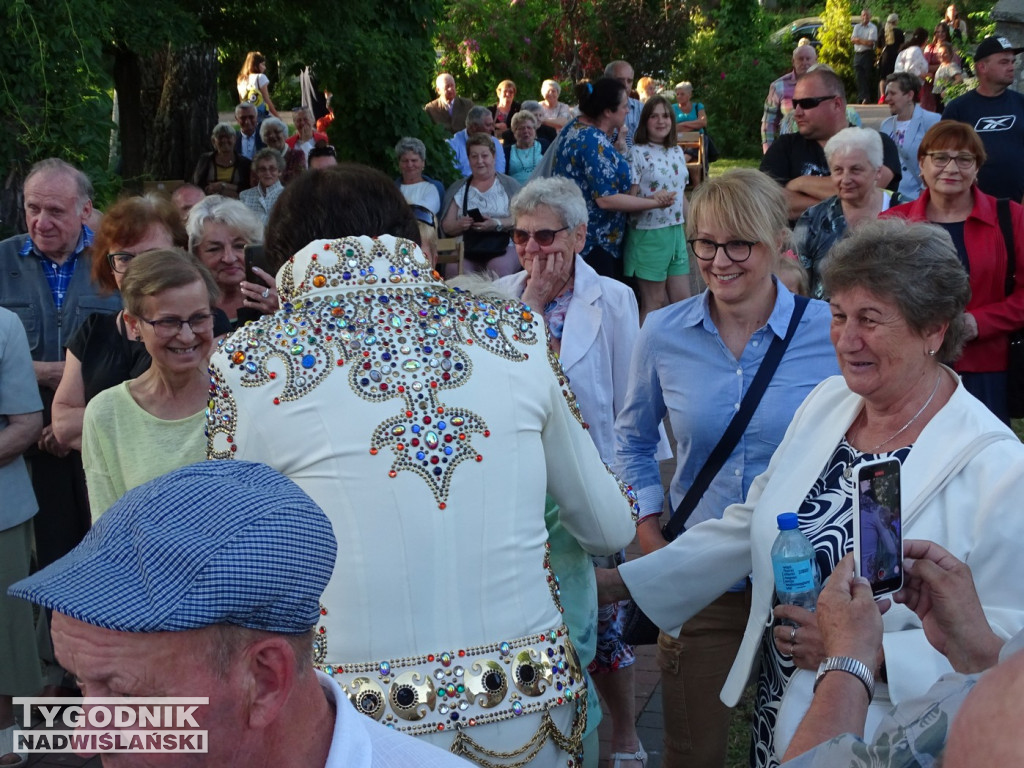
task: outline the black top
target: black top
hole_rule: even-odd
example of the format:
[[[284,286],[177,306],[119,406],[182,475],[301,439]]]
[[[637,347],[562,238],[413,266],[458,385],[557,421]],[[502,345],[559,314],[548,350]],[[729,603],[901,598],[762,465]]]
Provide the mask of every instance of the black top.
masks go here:
[[[816,141],[808,139],[798,133],[780,135],[772,144],[762,159],[760,170],[773,178],[783,186],[794,178],[807,175],[818,176],[829,176],[830,172],[823,146]],[[893,177],[886,188],[894,192],[898,190],[902,172],[898,149],[892,139],[884,134],[880,134],[883,147],[883,165],[892,171]]]
[[[96,313],[88,316],[68,342],[67,348],[81,363],[86,404],[100,392],[130,379],[136,378],[147,370],[151,363],[151,357],[142,342],[131,340],[119,328],[123,329],[123,320],[120,315]],[[221,336],[231,331],[231,326],[223,310],[214,308],[214,336]]]

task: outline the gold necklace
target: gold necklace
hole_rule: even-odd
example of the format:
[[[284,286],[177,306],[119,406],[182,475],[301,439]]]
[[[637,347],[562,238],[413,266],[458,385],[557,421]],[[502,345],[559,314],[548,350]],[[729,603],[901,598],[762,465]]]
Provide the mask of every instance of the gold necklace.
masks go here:
[[[912,418],[898,430],[890,436],[878,444],[868,452],[873,455],[877,454],[880,448],[889,443],[909,429],[924,412],[932,402],[938,390],[942,375],[941,370],[937,376],[935,384],[931,393],[925,402]],[[852,475],[852,466],[845,469],[844,474],[848,480]]]

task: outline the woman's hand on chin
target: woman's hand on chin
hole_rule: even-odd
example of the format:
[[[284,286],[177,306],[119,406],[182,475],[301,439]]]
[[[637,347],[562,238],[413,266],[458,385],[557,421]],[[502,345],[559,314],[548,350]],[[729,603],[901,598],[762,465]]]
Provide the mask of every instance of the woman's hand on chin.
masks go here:
[[[529,275],[523,295],[523,301],[535,309],[542,310],[546,304],[555,299],[567,283],[572,271],[572,260],[565,258],[562,253],[557,251],[547,254],[539,254],[534,258],[531,268],[527,271]]]
[[[826,656],[822,636],[818,628],[816,614],[801,607],[790,605],[777,605],[774,610],[774,615],[777,620],[790,622],[786,624],[778,624],[772,630],[776,646],[780,653],[792,657],[795,667],[815,671]]]

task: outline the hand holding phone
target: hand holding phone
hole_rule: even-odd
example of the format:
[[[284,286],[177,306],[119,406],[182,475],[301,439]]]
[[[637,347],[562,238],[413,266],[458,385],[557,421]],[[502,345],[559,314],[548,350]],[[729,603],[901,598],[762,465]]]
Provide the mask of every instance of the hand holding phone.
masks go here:
[[[859,465],[856,469],[854,496],[854,550],[857,574],[871,582],[873,596],[877,598],[899,590],[903,584],[902,553],[903,549],[900,474],[901,465],[897,459],[884,459]]]
[[[246,281],[259,285],[268,285],[265,279],[259,276],[259,274],[253,270],[253,267],[257,267],[265,273],[272,276],[273,274],[268,267],[265,251],[263,244],[253,244],[244,246],[244,256],[246,277]]]
[[[481,223],[485,221],[487,217],[484,216],[478,208],[474,208],[466,210],[466,214],[470,217],[477,223]]]

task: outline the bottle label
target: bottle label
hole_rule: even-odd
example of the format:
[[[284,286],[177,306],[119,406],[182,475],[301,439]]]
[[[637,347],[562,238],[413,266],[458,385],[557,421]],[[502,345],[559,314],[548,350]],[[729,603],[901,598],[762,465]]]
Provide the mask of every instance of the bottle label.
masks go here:
[[[814,577],[814,562],[810,558],[803,560],[774,563],[774,572],[777,591],[781,593],[797,593],[815,590]]]

